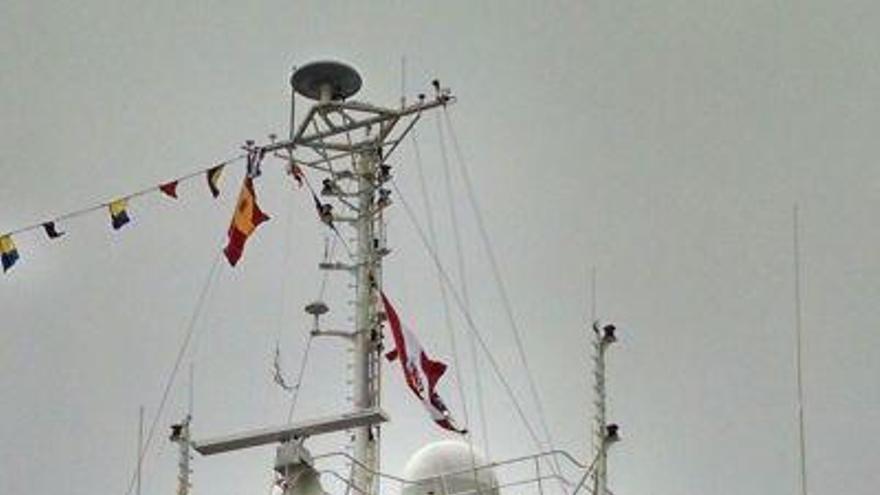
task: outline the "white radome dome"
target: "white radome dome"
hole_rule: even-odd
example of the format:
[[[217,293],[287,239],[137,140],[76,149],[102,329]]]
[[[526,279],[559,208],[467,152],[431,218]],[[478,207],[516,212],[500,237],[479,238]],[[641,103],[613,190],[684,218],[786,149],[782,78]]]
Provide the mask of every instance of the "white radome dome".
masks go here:
[[[498,483],[494,470],[484,466],[488,464],[484,456],[476,448],[465,442],[454,440],[443,440],[426,445],[414,453],[404,468],[404,478],[417,483],[404,486],[402,495],[498,495]],[[473,469],[476,465],[478,469],[475,474]]]

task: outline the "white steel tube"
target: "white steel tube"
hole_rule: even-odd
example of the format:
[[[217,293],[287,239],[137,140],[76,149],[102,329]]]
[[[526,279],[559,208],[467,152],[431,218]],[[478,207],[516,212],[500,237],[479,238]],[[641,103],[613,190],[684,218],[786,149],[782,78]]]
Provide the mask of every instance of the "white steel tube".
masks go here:
[[[188,495],[190,484],[190,476],[191,472],[190,465],[190,448],[191,444],[190,429],[191,416],[188,415],[185,420],[181,425],[180,437],[177,440],[179,448],[179,460],[178,465],[179,469],[178,478],[178,486],[177,495]]]
[[[361,154],[357,164],[358,188],[358,217],[355,223],[357,235],[356,305],[353,374],[353,391],[354,405],[356,409],[367,409],[376,406],[376,378],[373,374],[375,355],[373,336],[375,327],[373,282],[374,268],[378,261],[375,255],[374,238],[374,227],[372,213],[374,198],[373,178],[377,167],[375,151],[369,151]],[[370,426],[355,428],[354,457],[361,464],[367,466],[370,470],[354,467],[354,482],[356,487],[366,493],[373,493],[373,476],[371,472],[376,470],[376,443]]]

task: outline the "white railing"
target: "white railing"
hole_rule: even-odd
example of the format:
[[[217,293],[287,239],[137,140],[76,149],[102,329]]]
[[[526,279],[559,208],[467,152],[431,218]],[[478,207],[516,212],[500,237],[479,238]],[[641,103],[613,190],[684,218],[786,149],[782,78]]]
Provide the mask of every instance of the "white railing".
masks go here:
[[[593,473],[595,461],[588,465],[580,462],[566,451],[552,450],[472,467],[447,473],[425,480],[411,480],[386,473],[373,471],[346,453],[336,452],[314,456],[318,472],[327,495],[372,495],[352,482],[348,473],[340,474],[338,468],[321,468],[322,464],[332,463],[333,459],[369,472],[379,481],[379,495],[401,495],[407,487],[435,484],[440,490],[432,495],[488,495],[492,494],[513,495],[592,495],[592,489],[587,482]],[[487,471],[493,473],[497,484],[491,486],[455,491],[450,488],[449,480],[471,475],[476,477],[483,475]]]

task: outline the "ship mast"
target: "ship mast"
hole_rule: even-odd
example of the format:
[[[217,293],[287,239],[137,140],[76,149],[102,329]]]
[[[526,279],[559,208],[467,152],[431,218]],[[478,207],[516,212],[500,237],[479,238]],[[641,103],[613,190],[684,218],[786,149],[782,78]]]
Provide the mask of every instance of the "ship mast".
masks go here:
[[[376,309],[377,291],[382,257],[376,256],[379,240],[376,234],[380,227],[376,225],[379,216],[374,216],[377,169],[381,143],[377,142],[375,147],[367,147],[356,160],[357,190],[357,207],[354,225],[357,234],[356,265],[355,280],[356,284],[353,380],[353,401],[356,409],[369,409],[379,406],[380,354],[380,332]],[[372,472],[378,471],[378,427],[366,426],[354,430],[354,458],[370,469],[353,468],[354,485],[370,493],[373,482]]]
[[[394,109],[348,100],[361,89],[362,79],[355,69],[339,62],[324,61],[307,64],[296,69],[290,79],[293,93],[314,101],[297,127],[292,100],[289,140],[271,142],[258,148],[263,156],[285,151],[289,159],[289,172],[306,184],[313,195],[320,218],[345,246],[350,258],[350,263],[324,261],[318,268],[346,272],[354,278],[354,329],[324,329],[318,320],[330,309],[322,300],[306,305],[306,312],[314,317],[313,336],[341,338],[350,342],[353,348],[352,381],[353,411],[334,416],[246,432],[192,443],[203,456],[279,442],[274,469],[281,475],[285,495],[323,494],[311,455],[303,444],[308,436],[343,431],[352,431],[353,457],[350,485],[360,495],[371,495],[377,492],[376,474],[379,470],[379,424],[389,419],[380,407],[381,324],[383,316],[377,309],[381,278],[382,258],[390,252],[384,244],[383,210],[390,202],[390,191],[383,186],[391,179],[391,167],[385,162],[420,118],[423,111],[443,106],[453,101],[449,93],[436,86],[433,99],[420,95],[416,103]],[[303,168],[321,176],[320,198],[310,181],[302,176]],[[352,250],[345,237],[346,229],[353,230],[355,243]]]
[[[178,468],[178,484],[177,495],[188,495],[191,486],[190,477],[192,471],[190,467],[191,453],[191,447],[192,443],[190,433],[190,426],[192,418],[191,414],[187,414],[184,420],[180,423],[172,425],[172,431],[170,437],[171,441],[178,444],[179,451]]]

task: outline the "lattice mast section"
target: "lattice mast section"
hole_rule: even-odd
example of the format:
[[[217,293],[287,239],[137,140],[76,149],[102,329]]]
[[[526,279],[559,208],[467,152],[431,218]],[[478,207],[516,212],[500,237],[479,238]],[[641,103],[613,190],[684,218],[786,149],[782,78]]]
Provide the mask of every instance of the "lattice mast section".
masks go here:
[[[615,333],[617,328],[612,324],[595,320],[592,326],[594,334],[593,342],[594,390],[595,403],[594,434],[596,450],[595,455],[596,462],[593,474],[593,495],[608,495],[608,451],[610,446],[619,439],[617,424],[607,422],[606,357],[607,350],[617,339]]]
[[[320,173],[321,184],[316,203],[321,218],[345,246],[350,256],[350,263],[323,262],[321,269],[346,271],[354,278],[354,327],[349,331],[317,331],[318,335],[343,336],[350,339],[353,349],[352,376],[352,400],[355,410],[379,409],[381,400],[381,324],[384,317],[377,309],[382,277],[382,260],[390,251],[385,243],[383,211],[390,203],[391,191],[386,186],[391,177],[391,166],[387,160],[425,110],[448,104],[453,99],[435,84],[435,96],[431,100],[420,94],[417,104],[397,108],[385,108],[346,99],[360,88],[360,76],[351,68],[341,64],[318,62],[297,70],[290,79],[295,92],[315,101],[289,140],[264,147],[267,152],[285,150],[289,151],[291,172],[298,168]],[[373,473],[379,471],[379,448],[380,430],[378,425],[368,425],[352,429],[353,454],[352,483],[363,493],[376,493],[377,481]]]

